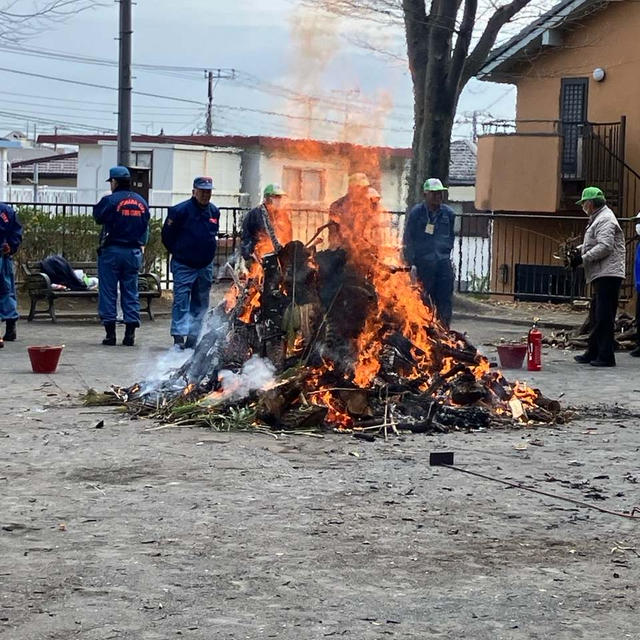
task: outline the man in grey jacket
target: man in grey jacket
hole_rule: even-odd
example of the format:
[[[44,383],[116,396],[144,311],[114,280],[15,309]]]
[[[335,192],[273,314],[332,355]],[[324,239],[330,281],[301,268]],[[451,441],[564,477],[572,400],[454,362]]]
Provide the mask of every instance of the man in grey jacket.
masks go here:
[[[575,256],[574,265],[583,264],[586,281],[592,286],[593,323],[586,352],[574,357],[577,362],[597,367],[615,367],[614,342],[614,327],[620,289],[625,276],[625,242],[623,232],[614,214],[606,204],[604,193],[597,187],[586,187],[578,203],[590,218],[585,233],[583,243],[579,248],[580,252]]]

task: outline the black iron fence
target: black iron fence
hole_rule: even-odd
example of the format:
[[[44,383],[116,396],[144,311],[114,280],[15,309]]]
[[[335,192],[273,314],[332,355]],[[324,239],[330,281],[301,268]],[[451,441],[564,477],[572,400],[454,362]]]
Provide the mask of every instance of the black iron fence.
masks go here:
[[[456,238],[452,258],[456,273],[456,290],[461,293],[511,296],[521,300],[563,301],[590,296],[582,270],[567,270],[563,263],[564,250],[567,245],[580,243],[586,224],[586,216],[471,213],[457,215]],[[60,253],[72,261],[95,260],[99,229],[91,217],[92,205],[71,204],[13,203],[25,228],[23,245],[16,259],[20,262],[40,259],[52,253]],[[161,242],[160,230],[167,213],[167,207],[152,206],[150,241],[145,250],[145,268],[160,274],[165,288],[171,284],[168,256]],[[242,218],[246,209],[221,206],[220,233],[216,265],[221,268],[235,253],[239,245]],[[300,209],[292,211],[293,236],[307,243],[328,219],[327,210]],[[397,248],[399,261],[405,217],[403,212],[391,212],[387,222],[382,224],[382,243]],[[632,289],[635,219],[621,219],[627,239],[627,279],[622,292],[627,297],[631,297]],[[640,189],[629,178],[625,196],[630,201],[627,207],[640,206]]]

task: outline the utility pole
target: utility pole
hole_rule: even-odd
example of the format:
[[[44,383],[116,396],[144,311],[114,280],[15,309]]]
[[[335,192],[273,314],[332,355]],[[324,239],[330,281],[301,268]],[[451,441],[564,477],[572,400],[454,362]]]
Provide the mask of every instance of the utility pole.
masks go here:
[[[208,91],[208,102],[206,118],[206,131],[207,135],[213,135],[213,106],[214,80],[227,79],[235,80],[236,76],[236,72],[235,69],[218,69],[205,70],[204,75],[205,79],[207,79]]]
[[[474,110],[472,114],[472,132],[473,137],[472,139],[475,145],[476,142],[477,144],[477,138],[478,138],[477,134],[478,126],[478,111]]]
[[[306,106],[306,118],[307,122],[306,131],[306,139],[312,139],[313,127],[313,112],[314,106],[317,101],[315,98],[309,97],[303,100]]]
[[[342,138],[343,142],[349,142],[349,135],[350,117],[351,107],[350,100],[359,98],[360,94],[360,89],[350,89],[348,90],[332,90],[333,93],[344,98],[344,120]]]
[[[120,6],[119,29],[120,33],[119,44],[119,76],[118,99],[118,165],[129,166],[131,155],[131,105],[132,83],[131,72],[132,52],[131,48],[132,32],[132,0],[119,0]]]

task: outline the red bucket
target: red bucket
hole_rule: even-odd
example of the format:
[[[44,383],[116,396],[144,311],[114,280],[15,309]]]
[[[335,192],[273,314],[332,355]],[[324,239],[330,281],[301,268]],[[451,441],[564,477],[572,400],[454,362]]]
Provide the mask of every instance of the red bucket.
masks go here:
[[[65,345],[54,346],[46,345],[39,345],[37,346],[31,346],[27,347],[28,352],[31,363],[32,369],[34,373],[54,373],[57,368],[61,353]]]
[[[505,369],[521,369],[527,352],[527,344],[503,344],[497,346],[501,367]]]

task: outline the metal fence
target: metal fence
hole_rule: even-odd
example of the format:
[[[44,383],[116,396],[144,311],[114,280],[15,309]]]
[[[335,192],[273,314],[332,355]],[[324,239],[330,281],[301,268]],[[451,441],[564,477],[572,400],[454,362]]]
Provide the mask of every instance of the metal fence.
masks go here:
[[[456,240],[452,256],[456,274],[456,290],[461,293],[511,296],[518,300],[563,301],[589,296],[582,269],[572,271],[564,268],[562,251],[567,243],[579,244],[586,225],[586,216],[473,213],[461,213],[456,217]],[[25,239],[30,239],[28,260],[41,259],[50,253],[60,253],[72,260],[89,260],[95,257],[98,228],[91,219],[92,205],[27,203],[11,203],[28,221],[35,210],[39,213],[38,224],[42,225],[42,218],[51,221],[53,232],[25,228]],[[215,264],[221,268],[238,250],[243,215],[247,210],[235,207],[220,207],[220,233]],[[165,288],[172,284],[168,257],[160,241],[160,229],[168,211],[167,207],[151,206],[152,236],[147,250],[152,264],[145,265],[160,274]],[[294,237],[306,243],[328,219],[328,210],[299,209],[291,212]],[[403,212],[391,212],[382,226],[382,243],[397,249],[399,261],[405,216]],[[627,239],[627,280],[623,288],[623,298],[632,296],[633,250],[631,244],[635,235],[635,219],[620,220]]]

